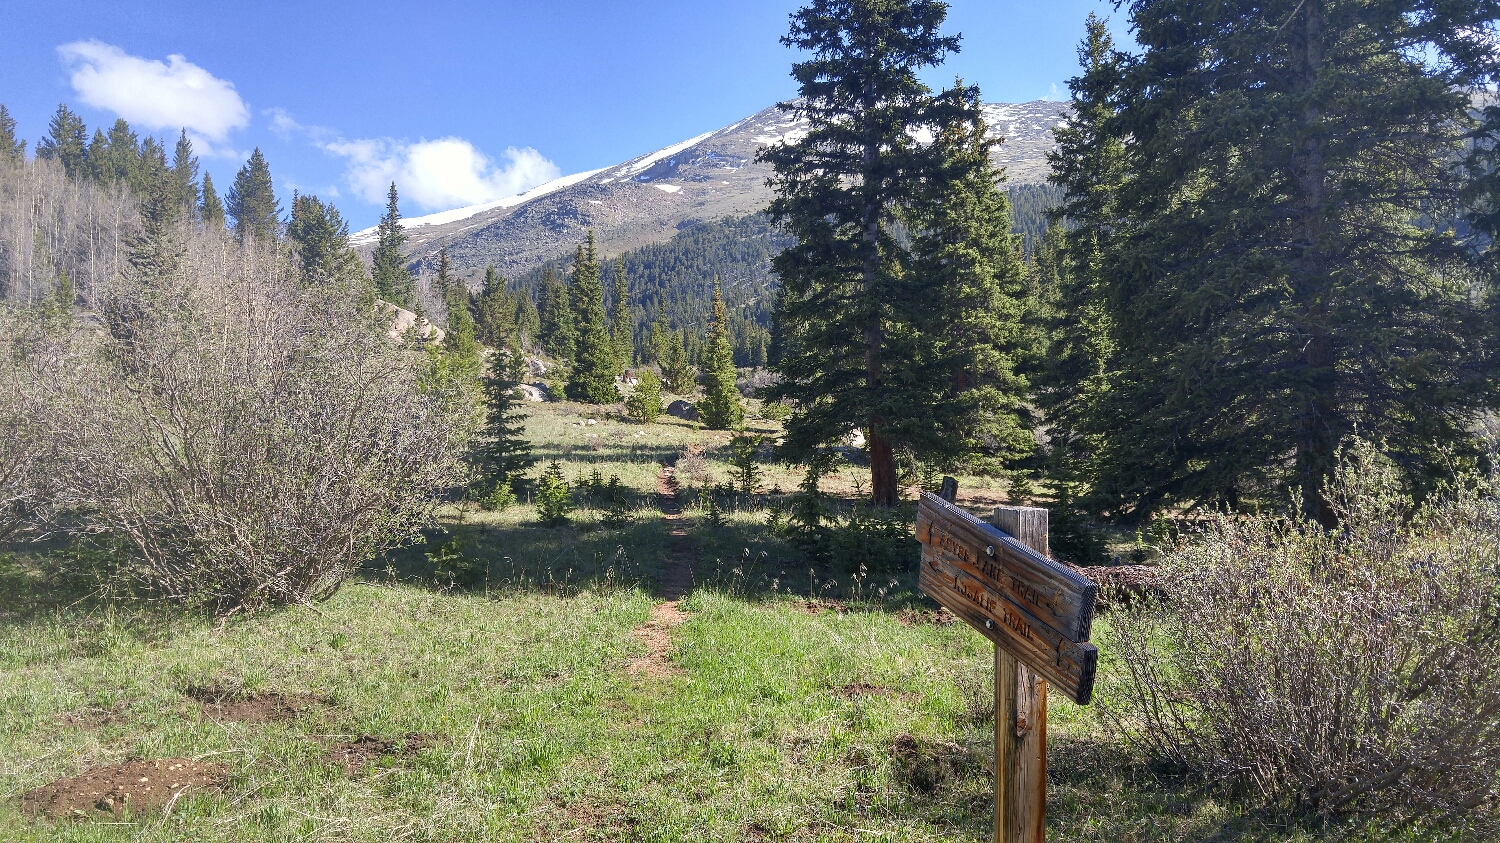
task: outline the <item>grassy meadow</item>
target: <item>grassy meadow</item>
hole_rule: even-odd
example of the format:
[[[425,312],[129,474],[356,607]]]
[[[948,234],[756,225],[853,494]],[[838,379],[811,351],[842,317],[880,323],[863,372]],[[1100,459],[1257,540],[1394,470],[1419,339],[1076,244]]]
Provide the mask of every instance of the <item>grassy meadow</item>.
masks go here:
[[[702,489],[728,479],[727,435],[673,419],[638,425],[610,411],[562,403],[530,406],[529,431],[542,461],[558,460],[569,480],[614,475],[630,490],[634,517],[623,529],[604,528],[598,506],[583,505],[567,527],[543,528],[526,500],[498,513],[450,506],[427,543],[380,560],[326,603],[222,621],[136,601],[108,601],[48,574],[47,552],[17,546],[0,555],[0,841],[137,841],[884,840],[988,840],[991,791],[990,646],[914,593],[911,570],[853,572],[810,565],[765,526],[773,489],[793,490],[800,473],[769,463],[757,495],[732,501],[712,525]],[[1050,702],[1049,839],[1064,841],[1391,840],[1356,828],[1322,829],[1263,812],[1150,769],[1113,736],[1099,707],[1080,708],[1054,696]],[[184,757],[226,766],[219,791],[189,793],[162,810],[53,821],[22,811],[23,793],[105,763]],[[203,688],[224,695],[280,694],[300,702],[295,711],[257,723],[234,719],[205,703]],[[671,626],[655,621],[657,583],[686,553],[695,584]],[[686,453],[677,463],[685,514],[678,523],[662,518],[654,498],[661,461]],[[368,736],[391,748],[359,765],[343,764],[332,750]],[[964,477],[961,488],[976,512],[1004,497],[998,485]],[[862,468],[849,465],[824,487],[849,498],[861,494]],[[1105,619],[1095,635],[1105,653],[1099,698],[1110,695],[1109,628]],[[776,425],[757,419],[750,429],[774,437]]]

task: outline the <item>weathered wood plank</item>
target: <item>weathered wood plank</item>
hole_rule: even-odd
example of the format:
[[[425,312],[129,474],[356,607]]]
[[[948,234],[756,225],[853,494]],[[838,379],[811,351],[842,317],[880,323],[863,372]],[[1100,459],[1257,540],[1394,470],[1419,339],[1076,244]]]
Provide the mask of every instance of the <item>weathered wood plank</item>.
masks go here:
[[[1058,635],[1076,643],[1089,641],[1098,587],[1094,582],[1026,546],[1022,542],[934,495],[923,493],[919,505],[916,534],[925,555],[930,553],[982,583]]]
[[[924,546],[918,584],[919,588],[995,643],[1011,653],[1078,703],[1087,704],[1091,698],[1098,657],[1095,645],[1070,641],[1008,598],[992,589],[986,582],[933,553]]]
[[[1048,682],[997,644],[996,649],[996,677],[1008,677],[1004,699],[996,698],[997,794],[997,816],[1004,816],[1003,825],[997,827],[996,840],[1002,843],[1045,843],[1047,743],[1047,702]],[[1048,511],[1042,508],[1022,507],[1002,507],[995,510],[994,524],[1043,556],[1048,555]]]

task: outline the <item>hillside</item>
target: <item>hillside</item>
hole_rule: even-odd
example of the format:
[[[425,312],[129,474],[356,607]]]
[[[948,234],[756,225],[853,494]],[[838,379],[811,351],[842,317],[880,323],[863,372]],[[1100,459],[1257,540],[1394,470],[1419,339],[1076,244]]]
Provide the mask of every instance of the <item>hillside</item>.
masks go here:
[[[611,167],[567,176],[507,200],[405,220],[413,263],[426,266],[444,244],[459,273],[473,280],[491,263],[505,276],[514,278],[572,250],[588,230],[594,229],[602,254],[616,254],[663,241],[702,222],[754,213],[764,207],[771,195],[765,184],[770,169],[753,161],[760,147],[798,137],[805,129],[802,122],[772,107],[725,127]],[[1017,104],[990,104],[983,107],[993,132],[1006,140],[997,150],[996,162],[1005,168],[1011,185],[1042,184],[1047,170],[1045,154],[1054,142],[1050,131],[1067,107],[1061,102],[1035,101]],[[373,228],[355,234],[355,244],[368,251],[373,244]]]

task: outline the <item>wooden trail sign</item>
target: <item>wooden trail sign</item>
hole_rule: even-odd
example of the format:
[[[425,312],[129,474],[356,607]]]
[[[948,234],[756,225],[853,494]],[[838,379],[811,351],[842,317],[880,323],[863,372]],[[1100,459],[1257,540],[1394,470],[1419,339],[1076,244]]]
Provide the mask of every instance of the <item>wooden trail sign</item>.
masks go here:
[[[1080,704],[1087,704],[1091,698],[1098,656],[1098,648],[1088,643],[1098,588],[1094,583],[941,498],[924,492],[919,503],[916,534],[922,546],[919,588]]]
[[[918,586],[995,643],[995,787],[994,839],[999,843],[1044,843],[1046,790],[1046,718],[1048,678],[1059,685],[1076,701],[1085,705],[1091,697],[1098,652],[1088,640],[1098,588],[1092,581],[1052,561],[1048,555],[1047,509],[1020,507],[996,508],[995,519],[1005,532],[975,518],[952,504],[958,488],[952,478],[944,478],[941,497],[923,494],[919,504],[917,534],[923,548]]]

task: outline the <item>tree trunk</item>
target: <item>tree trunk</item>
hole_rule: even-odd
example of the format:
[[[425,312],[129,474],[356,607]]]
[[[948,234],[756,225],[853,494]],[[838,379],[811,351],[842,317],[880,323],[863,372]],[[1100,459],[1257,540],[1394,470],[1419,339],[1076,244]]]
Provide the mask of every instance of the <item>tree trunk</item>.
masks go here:
[[[1328,323],[1329,297],[1328,265],[1321,240],[1327,201],[1324,188],[1327,175],[1321,107],[1311,99],[1318,85],[1324,60],[1322,6],[1320,0],[1304,3],[1300,43],[1292,43],[1293,58],[1300,75],[1298,93],[1307,98],[1301,117],[1304,135],[1292,156],[1298,196],[1298,238],[1301,242],[1301,254],[1293,264],[1297,276],[1293,283],[1299,297],[1302,364],[1309,377],[1305,401],[1297,423],[1296,460],[1304,517],[1331,528],[1337,521],[1325,492],[1326,481],[1332,474],[1337,434],[1334,418],[1336,388],[1334,336]]]
[[[881,420],[877,417],[871,419],[868,440],[871,465],[872,495],[872,505],[882,507],[893,507],[899,503],[893,448],[891,442],[880,430]]]

